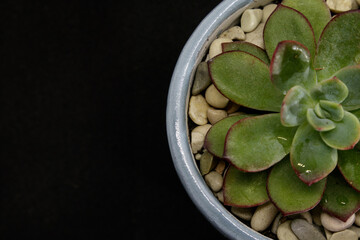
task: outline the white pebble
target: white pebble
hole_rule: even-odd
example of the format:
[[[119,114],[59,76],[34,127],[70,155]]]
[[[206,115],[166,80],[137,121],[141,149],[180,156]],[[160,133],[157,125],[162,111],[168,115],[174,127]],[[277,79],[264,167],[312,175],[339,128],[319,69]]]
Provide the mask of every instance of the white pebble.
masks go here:
[[[264,28],[265,24],[266,23],[260,23],[257,28],[253,31],[249,33],[246,34],[246,36],[245,41],[256,45],[261,48],[264,48],[263,33]]]
[[[354,226],[352,226],[349,228],[348,229],[356,233],[359,238],[360,238],[360,228],[357,227],[353,225]]]
[[[221,94],[216,88],[214,85],[215,84],[211,84],[207,89],[205,93],[205,98],[208,104],[216,108],[225,108],[227,105],[229,101],[229,99],[228,99]]]
[[[360,212],[357,212],[355,215],[355,224],[358,226],[360,226]]]
[[[270,202],[267,203],[258,207],[257,208],[251,220],[251,226],[254,230],[258,231],[262,231],[269,227],[276,216],[277,212],[278,214],[278,209]]]
[[[221,160],[220,160],[216,166],[215,169],[215,171],[219,173],[219,174],[223,174],[225,169],[226,165],[225,161]]]
[[[200,151],[202,148],[204,144],[205,137],[207,133],[211,126],[210,124],[205,124],[207,125],[198,126],[192,130],[191,135],[191,145],[192,151],[194,154]]]
[[[249,221],[250,221],[253,215],[253,209],[251,208],[245,208],[235,207],[231,207],[231,212],[236,216],[244,220]]]
[[[298,239],[291,229],[290,223],[291,225],[291,220],[287,220],[289,221],[286,221],[280,225],[279,226],[277,230],[277,236],[279,240],[298,240]]]
[[[224,203],[224,197],[222,189],[221,191],[220,191],[215,194],[219,201],[223,203]]]
[[[358,7],[356,0],[327,0],[326,2],[331,11],[336,12],[334,13],[339,13],[351,10],[357,9]]]
[[[327,240],[330,240],[333,234],[333,233],[328,230],[324,228],[325,235]]]
[[[205,99],[202,95],[191,96],[189,103],[189,116],[193,122],[197,124],[198,125],[203,125],[208,123],[207,115],[207,111],[209,107],[206,100]]]
[[[271,231],[272,233],[276,234],[277,232],[278,226],[279,228],[281,217],[282,219],[282,215],[283,214],[279,213],[278,214],[275,218],[272,224]]]
[[[217,38],[219,39],[215,39],[211,44],[209,48],[209,59],[210,59],[222,53],[222,43],[231,42],[232,42],[232,40],[227,38]]]
[[[321,222],[324,227],[325,228],[330,231],[335,232],[341,231],[351,226],[355,221],[355,214],[354,214],[348,218],[349,219],[345,222],[342,221],[335,217],[333,217],[328,214],[324,212],[322,212],[320,218],[321,218]]]
[[[249,9],[245,10],[241,17],[240,23],[241,21],[241,27],[244,32],[252,32],[258,25],[262,19],[262,16],[263,14],[261,9]]]
[[[357,0],[357,3],[360,7],[360,0]]]
[[[234,40],[245,40],[245,34],[243,30],[242,30],[240,26],[235,26],[226,30],[221,34],[220,34],[219,38],[224,38]]]
[[[225,110],[216,109],[212,108],[209,108],[207,113],[209,122],[212,124],[214,124],[219,121],[227,117],[228,114],[227,113]]]
[[[345,230],[343,231],[334,233],[331,237],[330,240],[357,240],[358,238],[357,234],[354,232],[350,230]]]
[[[270,4],[268,5],[263,8],[263,13],[262,20],[261,22],[265,23],[271,14],[275,9],[277,6],[277,4]]]
[[[207,184],[211,189],[213,192],[217,192],[221,190],[223,183],[223,178],[218,172],[214,171],[213,171],[205,175],[205,180]]]

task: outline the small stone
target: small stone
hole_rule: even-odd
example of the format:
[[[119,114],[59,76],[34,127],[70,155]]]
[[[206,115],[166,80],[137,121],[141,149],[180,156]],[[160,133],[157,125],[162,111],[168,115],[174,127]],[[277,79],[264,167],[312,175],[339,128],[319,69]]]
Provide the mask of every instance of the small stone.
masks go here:
[[[289,218],[294,219],[300,218],[302,219],[306,219],[304,220],[308,221],[308,223],[312,224],[313,220],[312,222],[312,217],[310,213],[311,212],[305,212],[301,213],[294,215],[289,216]]]
[[[263,33],[264,28],[265,24],[266,23],[260,23],[257,28],[253,31],[251,32],[246,34],[246,36],[245,41],[253,44],[256,45],[261,48],[264,48]]]
[[[328,214],[324,212],[322,212],[320,218],[321,218],[321,222],[324,227],[325,228],[330,231],[335,232],[341,231],[351,226],[355,221],[355,215],[354,213],[351,217],[350,216],[346,222],[344,222],[335,217],[333,217]]]
[[[227,117],[228,114],[227,113],[225,110],[221,110],[212,108],[209,108],[207,113],[209,122],[212,124],[214,124],[219,121]]]
[[[208,66],[206,62],[200,62],[198,66],[196,71],[195,78],[192,88],[192,95],[197,95],[201,93],[203,91],[211,84],[211,80],[208,69]]]
[[[330,239],[331,240],[358,240],[358,237],[356,233],[350,230],[345,230],[343,231],[334,233]]]
[[[245,40],[245,34],[243,30],[238,26],[234,26],[225,31],[221,34],[220,34],[219,38],[224,38],[234,40]]]
[[[332,12],[337,13],[345,12],[351,10],[357,9],[358,7],[356,0],[327,0],[326,2],[328,6]]]
[[[236,216],[244,220],[249,221],[250,221],[253,215],[253,209],[251,208],[245,208],[235,207],[231,207],[231,212]]]
[[[196,155],[195,153],[195,158],[196,160],[200,160],[202,155],[203,154],[198,153]]]
[[[319,226],[322,226],[320,217],[321,213],[321,209],[319,208],[313,208],[315,209],[311,210],[311,213],[313,220],[314,223]]]
[[[227,113],[230,114],[236,112],[240,107],[241,106],[233,102],[229,102],[226,109]]]
[[[223,178],[219,173],[215,171],[212,171],[206,175],[205,176],[205,180],[207,184],[211,189],[213,192],[217,192],[221,190],[223,183]]]
[[[211,125],[209,124],[205,124],[207,125],[198,126],[191,131],[191,145],[192,151],[195,155],[197,153],[203,148],[205,137],[208,131],[211,127]]]
[[[360,212],[357,212],[355,215],[355,224],[358,226],[360,226]]]
[[[241,22],[241,27],[244,32],[250,32],[254,31],[259,24],[262,19],[262,16],[263,14],[261,9],[249,9],[245,10],[241,17],[240,24]]]
[[[297,236],[299,240],[307,240],[312,239],[321,240],[325,240],[325,238],[324,236],[320,231],[307,221],[303,219],[296,219],[291,222],[291,228],[294,234]]]
[[[276,234],[277,232],[277,230],[279,226],[281,223],[280,221],[282,217],[282,215],[283,214],[279,213],[278,214],[275,218],[272,224],[271,231],[272,233]]]
[[[356,0],[358,5],[360,6],[360,0]]]
[[[207,174],[212,170],[214,169],[217,164],[217,161],[212,154],[205,150],[201,157],[200,162],[200,171],[202,175],[206,175]]]
[[[207,111],[209,107],[208,103],[202,95],[191,96],[189,103],[189,116],[193,122],[197,124],[198,125],[204,125],[208,123],[207,115]]]
[[[276,216],[278,212],[278,209],[270,202],[269,202],[257,207],[257,208],[251,220],[251,227],[256,231],[262,231],[269,227]]]
[[[215,39],[211,44],[209,48],[209,57],[210,59],[222,53],[222,43],[231,42],[232,42],[232,40],[227,38],[217,38],[219,39]]]
[[[273,11],[276,9],[277,5],[278,4],[270,4],[266,6],[263,9],[263,13],[262,20],[261,22],[265,23]]]
[[[279,240],[298,240],[298,239],[294,233],[292,231],[290,226],[291,224],[291,220],[289,220],[279,225],[279,226],[277,230],[277,236]]]
[[[229,99],[228,99],[221,94],[216,88],[214,85],[215,84],[211,84],[207,89],[205,93],[205,97],[208,104],[216,108],[225,108],[229,101]]]
[[[360,228],[357,227],[353,225],[354,226],[352,226],[349,228],[348,229],[356,233],[359,238],[360,238]]]
[[[328,230],[324,228],[325,235],[327,240],[330,240],[333,234],[333,233]]]
[[[216,164],[215,171],[216,171],[220,174],[222,175],[224,172],[226,165],[225,161],[221,160],[220,160],[217,165]]]
[[[224,203],[224,197],[222,189],[221,191],[220,191],[215,194],[219,201],[223,203]]]

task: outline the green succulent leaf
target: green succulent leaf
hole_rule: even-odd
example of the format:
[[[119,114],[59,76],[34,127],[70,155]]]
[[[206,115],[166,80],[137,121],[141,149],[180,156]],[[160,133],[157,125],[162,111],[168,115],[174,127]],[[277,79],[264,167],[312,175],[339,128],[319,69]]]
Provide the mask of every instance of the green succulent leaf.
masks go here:
[[[318,102],[315,106],[314,111],[316,115],[320,118],[325,118],[325,115],[322,109],[321,108],[319,103]]]
[[[320,181],[309,186],[300,180],[295,173],[292,168],[288,157],[287,157],[274,166],[271,171],[268,178],[267,188],[269,196],[272,202],[280,209],[284,216],[304,212],[309,210],[315,207],[320,201],[325,188],[326,182],[326,178]]]
[[[359,120],[360,118],[360,109],[350,112],[355,115]]]
[[[242,115],[237,115],[228,117],[219,121],[212,126],[209,130],[205,137],[204,146],[205,150],[206,149],[212,154],[217,157],[221,158],[223,157],[225,140],[227,132],[233,124],[241,119],[246,118],[251,116],[252,115],[240,114]]]
[[[338,218],[343,221],[345,221],[354,213],[360,208],[360,193],[351,187],[344,179],[338,171],[335,171],[327,177],[327,185],[322,200],[320,204],[322,206],[323,210]]]
[[[325,143],[329,146],[333,148],[341,150],[345,150],[352,149],[358,142],[360,138],[360,124],[358,118],[354,115],[349,112],[345,111],[344,116],[342,120],[336,123],[336,128],[330,131],[324,132],[320,132],[320,135]]]
[[[282,126],[280,122],[280,113],[274,113],[253,117],[245,118],[235,123],[230,129],[226,137],[225,146],[224,157],[235,166],[239,169],[249,172],[255,172],[265,170],[278,162],[289,153],[292,140],[296,130],[296,128],[290,128]]]
[[[264,171],[255,173],[249,173],[243,172],[237,169],[233,166],[230,166],[225,175],[224,180],[223,190],[224,198],[224,204],[227,205],[239,207],[252,207],[257,206],[269,201],[266,189],[266,185],[268,173],[268,171]]]
[[[319,181],[324,178],[333,171],[336,166],[338,157],[337,154],[337,150],[330,147],[325,144],[321,138],[318,132],[314,130],[312,126],[305,122],[298,129],[294,137],[290,153],[290,157],[292,166],[299,178],[304,182],[309,185]]]
[[[354,150],[342,151],[338,152],[339,156],[338,167],[345,179],[348,183],[349,184],[358,191],[360,192],[360,151],[356,149],[352,149]]]
[[[347,97],[349,92],[347,86],[335,76],[336,77],[330,78],[332,79],[325,80],[319,83],[312,89],[311,89],[310,93],[313,99],[318,101],[321,100],[326,100],[334,102],[339,103],[343,102]]]
[[[341,104],[335,103],[331,101],[324,100],[320,100],[319,102],[319,106],[320,106],[325,117],[330,119],[334,121],[340,121],[343,119],[344,115],[344,110]]]
[[[258,58],[264,62],[268,65],[270,64],[270,61],[265,51],[261,48],[251,43],[243,41],[238,41],[234,42],[230,42],[224,43],[222,44],[222,48],[223,52],[234,51],[241,51],[246,52]]]
[[[359,109],[360,107],[360,65],[355,65],[357,66],[352,66],[346,67],[335,73],[335,76],[341,80],[347,87],[348,91],[348,95],[342,103],[344,109],[349,111]]]
[[[360,10],[355,11],[351,11],[341,14],[339,14],[332,18],[323,31],[318,44],[317,55],[315,58],[315,69],[319,69],[317,76],[320,81],[330,78],[334,74],[341,69],[348,66],[360,64]]]
[[[270,77],[269,68],[266,63],[265,63],[258,58],[250,54],[240,51],[232,51],[220,54],[209,61],[209,71],[212,79],[215,85],[220,92],[235,103],[254,109],[279,112],[280,110],[283,94],[271,84]]]
[[[329,131],[335,128],[336,126],[334,122],[330,120],[325,118],[321,118],[315,113],[314,109],[309,108],[307,111],[307,120],[308,122],[315,130],[320,132],[325,131]]]
[[[300,0],[302,1],[296,0],[283,0],[282,3],[284,5],[295,9],[302,13],[309,21],[310,23],[313,28],[316,40],[318,40],[320,37],[322,31],[331,18],[331,14],[329,9],[327,5],[324,0]]]
[[[303,87],[299,86],[295,86],[288,91],[283,101],[281,112],[281,122],[284,126],[291,127],[297,126],[302,124],[306,120],[307,108],[313,108],[315,104],[307,91]]]
[[[300,43],[293,41],[287,41],[289,40],[280,42],[275,50],[270,67],[271,79],[274,84],[278,88],[282,91],[287,92],[291,88],[297,85],[301,86],[306,89],[309,89],[315,86],[316,82],[316,73],[314,69],[312,69],[311,62],[310,53],[308,49]]]
[[[265,48],[269,57],[272,58],[274,52],[279,42],[286,40],[291,40],[299,42],[308,48],[312,57],[316,56],[315,55],[315,51],[316,45],[314,35],[312,28],[310,24],[303,14],[296,10],[280,4],[278,6],[268,19],[265,26],[264,31],[264,40]]]

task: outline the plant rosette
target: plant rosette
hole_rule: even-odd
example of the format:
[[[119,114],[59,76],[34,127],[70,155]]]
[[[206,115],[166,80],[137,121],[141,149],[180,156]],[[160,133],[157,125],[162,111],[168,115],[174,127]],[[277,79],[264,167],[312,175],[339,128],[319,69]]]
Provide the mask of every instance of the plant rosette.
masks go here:
[[[205,138],[205,149],[215,156],[226,160],[231,164],[224,177],[223,192],[225,205],[241,207],[254,207],[270,201],[286,216],[308,211],[319,204],[323,210],[343,221],[345,221],[360,208],[360,152],[356,146],[360,138],[360,11],[356,10],[338,14],[332,18],[328,7],[323,0],[283,0],[266,21],[263,34],[265,48],[252,51],[249,45],[238,42],[222,43],[223,52],[208,61],[208,67],[212,82],[222,94],[233,102],[248,109],[253,109],[252,114],[226,118],[212,125]]]

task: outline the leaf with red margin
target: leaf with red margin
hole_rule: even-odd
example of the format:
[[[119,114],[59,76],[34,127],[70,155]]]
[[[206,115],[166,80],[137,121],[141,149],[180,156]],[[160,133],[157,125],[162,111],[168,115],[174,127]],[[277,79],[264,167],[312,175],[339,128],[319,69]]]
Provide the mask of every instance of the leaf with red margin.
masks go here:
[[[340,172],[335,170],[334,172],[327,177],[327,186],[324,195],[320,204],[325,212],[329,213],[331,215],[336,217],[341,220],[345,222],[351,215],[358,211],[360,207],[360,192],[358,192],[349,185],[344,179]]]
[[[226,137],[225,143],[224,158],[239,169],[248,172],[258,172],[266,169],[278,162],[289,153],[292,141],[296,128],[284,127],[280,122],[280,116],[279,112],[274,114],[267,114],[259,116],[246,118],[239,121],[232,125]]]
[[[309,186],[307,185],[299,179],[293,170],[288,157],[286,157],[279,163],[274,166],[270,172],[269,177],[268,175],[267,189],[270,199],[278,209],[282,212],[283,216],[285,216],[305,212],[315,207],[320,201],[324,192],[326,183],[326,179],[322,179],[322,180]]]
[[[337,150],[330,147],[325,144],[321,138],[318,131],[314,130],[312,126],[305,122],[298,129],[294,137],[290,153],[291,164],[296,173],[301,180],[305,183],[309,185],[319,181],[324,178],[334,170],[337,164]]]
[[[270,64],[270,61],[264,49],[261,48],[249,42],[241,41],[236,41],[234,42],[230,42],[222,43],[222,50],[223,52],[236,51],[241,51],[246,52],[258,58],[264,62],[268,65]]]
[[[360,9],[339,14],[331,19],[322,32],[317,48],[317,54],[314,63],[315,69],[319,69],[317,73],[318,79],[320,81],[325,80],[333,76],[338,71],[343,68],[348,66],[360,64]]]
[[[279,42],[286,40],[291,40],[299,42],[308,48],[310,52],[311,57],[314,58],[315,54],[316,47],[316,43],[313,30],[307,18],[303,14],[296,10],[280,4],[278,6],[270,16],[267,21],[264,28],[264,40],[265,48],[270,59],[271,59],[276,48]]]
[[[346,150],[351,149],[359,142],[360,138],[360,124],[359,120],[356,116],[349,112],[345,111],[343,119],[341,121],[335,122],[336,126],[335,128],[329,131],[324,132],[320,132],[320,136],[327,145],[333,148],[341,150]]]
[[[360,151],[356,149],[351,149],[353,150],[342,151],[338,151],[339,160],[338,161],[338,167],[340,171],[345,179],[352,187],[358,191],[360,191]]]
[[[224,202],[225,205],[240,207],[252,207],[257,206],[269,201],[266,189],[266,185],[268,173],[268,171],[265,171],[253,173],[249,173],[243,172],[237,169],[233,166],[230,166],[226,173],[223,186]]]
[[[221,120],[216,123],[210,128],[205,137],[204,146],[205,150],[206,149],[212,154],[217,157],[222,158],[223,156],[225,141],[226,136],[228,131],[232,125],[241,119],[246,118],[251,116],[253,115],[242,114],[241,115],[237,115],[228,117]]]
[[[312,88],[316,85],[316,72],[312,67],[310,53],[307,47],[296,41],[288,41],[281,41],[277,46],[273,55],[271,62],[270,68],[271,80],[277,88],[282,91],[287,92],[291,88],[298,85],[308,90]]]

